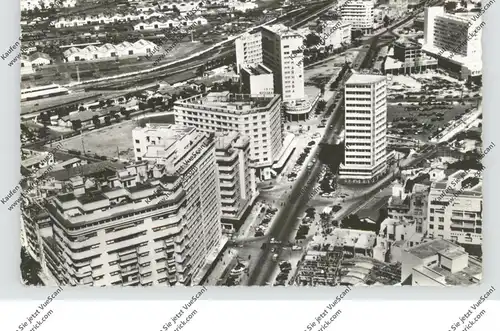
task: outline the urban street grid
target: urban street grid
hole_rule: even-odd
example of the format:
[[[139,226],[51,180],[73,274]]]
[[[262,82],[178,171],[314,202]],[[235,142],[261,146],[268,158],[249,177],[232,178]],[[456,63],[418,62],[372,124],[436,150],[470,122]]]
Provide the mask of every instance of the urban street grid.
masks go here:
[[[483,159],[496,144],[484,147],[482,139],[482,79],[481,38],[484,13],[495,0],[483,5],[467,1],[454,5],[437,0],[415,4],[360,1],[262,2],[159,2],[146,7],[139,3],[101,2],[96,5],[64,0],[21,1],[21,39],[3,48],[2,59],[11,67],[21,62],[21,182],[2,195],[2,205],[12,211],[21,210],[22,274],[25,285],[72,286],[201,286],[193,297],[163,322],[162,330],[181,330],[198,314],[196,303],[209,286],[343,286],[343,292],[303,329],[327,330],[341,315],[341,301],[353,286],[470,286],[482,282],[483,195],[482,191]],[[44,323],[44,308],[32,320]]]

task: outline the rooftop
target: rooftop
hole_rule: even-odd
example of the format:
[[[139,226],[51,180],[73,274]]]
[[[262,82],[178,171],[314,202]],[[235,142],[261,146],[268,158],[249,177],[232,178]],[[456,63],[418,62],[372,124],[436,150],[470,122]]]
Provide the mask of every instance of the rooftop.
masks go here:
[[[371,84],[379,82],[384,81],[386,80],[386,76],[381,75],[361,74],[354,73],[347,81],[346,84]]]
[[[272,74],[272,72],[269,68],[262,64],[257,64],[257,65],[249,67],[244,68],[242,69],[253,75],[259,75],[268,74]]]
[[[439,254],[451,258],[457,257],[461,255],[466,254],[465,250],[460,246],[453,243],[449,241],[441,239],[437,239],[435,240],[429,241],[413,247],[406,250],[417,258],[423,259]]]

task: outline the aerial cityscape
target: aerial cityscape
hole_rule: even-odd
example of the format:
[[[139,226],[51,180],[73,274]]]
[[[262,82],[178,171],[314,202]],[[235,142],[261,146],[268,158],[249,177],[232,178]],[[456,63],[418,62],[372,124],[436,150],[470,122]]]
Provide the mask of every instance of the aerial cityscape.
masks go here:
[[[67,286],[370,286],[374,285],[467,286],[482,282],[482,159],[494,152],[495,142],[482,142],[482,84],[481,37],[484,13],[493,2],[433,0],[231,0],[227,1],[21,0],[21,38],[1,55],[8,66],[21,65],[21,182],[0,195],[5,209],[21,212],[21,282],[26,285]]]

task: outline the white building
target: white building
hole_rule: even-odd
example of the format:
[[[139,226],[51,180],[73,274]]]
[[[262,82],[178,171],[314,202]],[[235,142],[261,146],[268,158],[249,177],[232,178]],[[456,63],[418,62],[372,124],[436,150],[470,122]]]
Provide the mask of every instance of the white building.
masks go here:
[[[441,239],[436,239],[410,248],[403,251],[402,259],[401,278],[403,284],[423,286],[456,286],[477,285],[482,279],[482,266],[481,262],[473,258],[461,247],[449,241]]]
[[[252,168],[256,168],[258,177],[262,179],[270,179],[275,172],[271,169],[273,162],[277,162],[283,145],[283,135],[281,119],[281,99],[279,95],[268,96],[236,95],[225,92],[219,93],[210,93],[205,96],[199,95],[176,101],[174,107],[175,123],[180,125],[194,127],[201,131],[210,132],[224,132],[237,131],[250,138],[250,155]]]
[[[302,101],[305,97],[304,88],[303,49],[303,37],[295,31],[282,25],[273,25],[262,27],[262,54],[263,64],[272,70],[274,74],[275,93],[282,95],[283,102],[293,104],[298,101]]]
[[[140,39],[134,43],[126,41],[117,45],[113,45],[108,43],[100,46],[92,45],[82,48],[72,47],[66,50],[63,54],[67,62],[89,61],[98,60],[108,60],[123,57],[144,56],[153,52],[153,49],[159,47],[149,41]]]
[[[351,30],[352,24],[347,22],[339,21],[325,21],[322,27],[322,31],[321,36],[325,42],[325,46],[331,46],[335,49],[339,48],[345,45],[349,45],[351,42]]]
[[[481,173],[476,170],[465,171],[459,170],[451,175],[445,180],[438,182],[432,184],[429,197],[428,226],[428,233],[430,238],[442,238],[463,244],[482,245],[482,213],[483,209],[482,182]]]
[[[235,227],[240,228],[244,220],[243,215],[247,210],[256,194],[255,175],[253,170],[250,166],[250,141],[249,137],[242,135],[238,132],[228,132],[224,133],[217,133],[215,147],[221,198],[221,202],[222,224],[225,231],[233,232]]]
[[[133,145],[146,146],[145,154],[139,153],[147,159],[151,153],[155,164],[140,162],[113,173],[108,171],[97,177],[78,176],[70,178],[67,186],[71,190],[47,200],[46,208],[50,218],[52,235],[45,234],[43,239],[44,263],[61,285],[92,285],[96,286],[113,285],[131,286],[136,285],[195,285],[191,282],[205,266],[207,257],[219,249],[222,238],[219,191],[215,158],[214,139],[203,134],[197,134],[194,129],[177,129],[172,127],[161,145],[152,145],[153,141],[159,142],[155,136],[148,142]],[[144,139],[140,130],[134,130],[135,139]]]
[[[478,76],[482,75],[482,48],[481,43],[482,29],[485,25],[479,12],[471,13],[457,13],[455,14],[445,13],[444,7],[427,7],[425,10],[424,33],[424,39],[423,50],[438,57],[441,66],[458,73],[460,78],[464,78]]]
[[[283,102],[293,104],[298,101],[304,100],[303,48],[303,37],[295,31],[282,25],[263,26],[258,32],[251,34],[246,34],[239,38],[235,41],[237,64],[238,68],[245,66],[253,66],[259,64],[264,64],[267,68],[271,69],[274,75],[274,92],[282,95]]]
[[[386,172],[387,166],[387,124],[386,120],[387,116],[387,85],[386,76],[353,74],[345,84],[345,162],[339,166],[339,176],[342,181],[364,183],[375,181]]]
[[[258,65],[250,67],[242,67],[241,72],[242,91],[244,94],[259,95],[274,95],[274,89],[273,72],[268,68],[262,64],[258,64]]]
[[[140,20],[144,20],[157,19],[161,18],[165,16],[165,14],[158,12],[151,11],[149,12],[132,12],[123,14],[119,13],[116,13],[112,15],[105,14],[91,15],[71,16],[61,17],[55,20],[50,23],[56,28],[74,27],[79,26],[102,24],[109,24],[121,22],[132,22]]]
[[[366,33],[370,33],[373,31],[374,19],[374,3],[371,1],[356,0],[354,1],[346,1],[340,8],[340,12],[342,19],[342,21],[347,22],[352,24],[352,30],[360,30]]]
[[[235,40],[236,61],[238,73],[239,73],[242,66],[252,66],[263,63],[262,56],[262,36],[260,32],[256,33],[246,33],[241,36]]]

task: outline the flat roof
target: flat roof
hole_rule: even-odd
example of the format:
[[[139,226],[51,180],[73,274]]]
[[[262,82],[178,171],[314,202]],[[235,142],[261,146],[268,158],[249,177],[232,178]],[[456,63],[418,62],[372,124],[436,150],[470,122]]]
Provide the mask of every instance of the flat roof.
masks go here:
[[[379,82],[387,80],[385,75],[359,74],[355,73],[347,80],[346,84],[370,84]]]
[[[408,249],[407,251],[421,259],[424,259],[431,256],[438,254],[438,253],[448,257],[452,255],[452,251],[463,250],[463,248],[449,241],[442,239],[436,239],[413,247]]]

